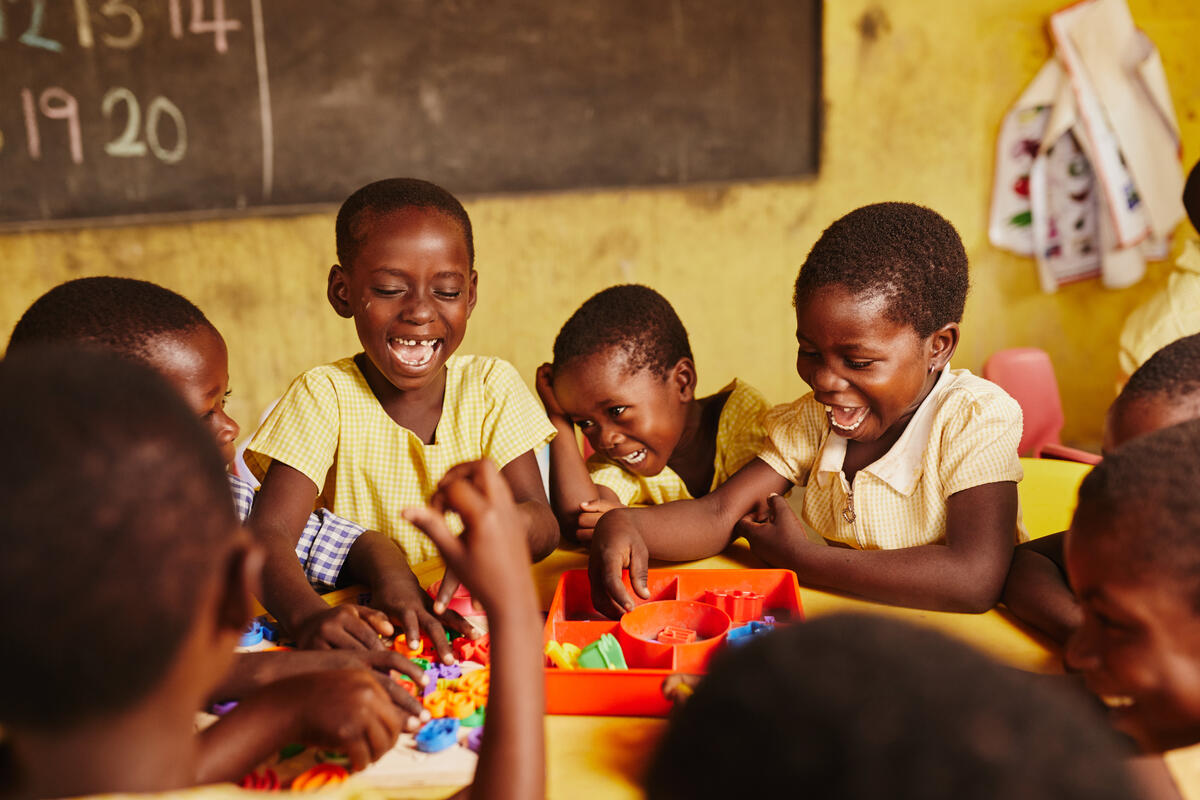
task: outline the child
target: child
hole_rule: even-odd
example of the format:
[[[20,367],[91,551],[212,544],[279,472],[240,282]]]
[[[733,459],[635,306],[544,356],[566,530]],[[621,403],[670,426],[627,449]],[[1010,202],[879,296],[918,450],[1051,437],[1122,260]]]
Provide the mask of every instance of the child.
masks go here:
[[[195,784],[199,744],[192,717],[232,658],[234,644],[247,620],[262,555],[236,522],[221,459],[208,433],[170,387],[143,366],[100,352],[32,347],[0,363],[0,437],[12,451],[30,458],[8,458],[0,468],[0,500],[7,509],[0,527],[0,601],[8,608],[38,608],[38,613],[10,614],[6,619],[5,683],[21,690],[0,692],[0,723],[4,733],[0,793],[16,798],[63,797],[116,792],[167,792]],[[444,483],[437,500],[466,521],[465,543],[451,540],[433,514],[418,512],[421,523],[499,623],[494,627],[490,719],[479,763],[475,796],[542,796],[541,686],[524,680],[531,664],[540,667],[540,626],[522,547],[512,544],[513,500],[489,465],[467,465]],[[323,728],[357,733],[358,743],[347,750],[355,764],[379,755],[396,739],[400,719],[378,685],[368,678],[362,687],[375,695],[376,718],[340,714]],[[307,698],[310,714],[290,718],[274,703],[274,720],[285,736],[310,738],[328,707],[316,696]],[[244,714],[241,704],[226,719]]]
[[[1083,481],[1075,514],[1065,540],[1066,569],[1080,604],[1083,621],[1067,643],[1066,664],[1081,673],[1089,689],[1109,702],[1111,723],[1132,737],[1145,753],[1159,753],[1190,747],[1188,752],[1166,752],[1166,762],[1183,797],[1196,797],[1200,791],[1200,767],[1195,746],[1200,738],[1200,574],[1200,421],[1194,420],[1137,437],[1111,452]]]
[[[1200,416],[1200,333],[1180,339],[1161,349],[1135,370],[1108,411],[1105,422],[1103,450],[1106,454],[1133,438]],[[1066,582],[1062,551],[1063,533],[1040,538],[1017,547],[1005,586],[1003,600],[1014,615],[1060,644],[1064,643],[1081,622],[1082,616],[1078,602]]]
[[[1096,712],[1074,696],[1061,694],[1027,674],[1001,666],[963,644],[937,632],[881,617],[837,614],[780,630],[722,654],[682,708],[677,708],[650,766],[646,786],[649,800],[806,796],[844,799],[1001,800],[1132,800],[1134,795],[1114,736],[1095,718]]]
[[[565,324],[554,342],[554,362],[538,368],[537,389],[557,434],[551,445],[550,493],[562,531],[581,541],[589,540],[596,522],[606,510],[629,505],[653,505],[706,495],[753,458],[764,443],[762,418],[768,407],[760,392],[736,379],[714,395],[696,398],[697,374],[685,328],[668,301],[652,289],[636,284],[608,287],[585,302]],[[595,451],[585,466],[577,445],[572,424],[578,425]]]
[[[477,296],[471,223],[463,206],[444,189],[417,179],[392,179],[369,184],[348,197],[338,213],[336,228],[339,263],[330,269],[327,296],[338,315],[353,319],[364,352],[308,371],[295,380],[249,444],[245,460],[263,484],[249,522],[267,548],[264,596],[283,606],[307,589],[290,553],[314,502],[358,523],[382,531],[403,549],[410,565],[437,555],[431,542],[399,514],[403,508],[425,503],[452,464],[482,458],[495,460],[517,501],[524,522],[519,529],[536,561],[556,548],[559,538],[534,453],[555,434],[513,367],[498,358],[455,355]],[[456,580],[444,580],[433,610],[442,613],[454,590]]]
[[[769,413],[766,422],[768,443],[758,457],[706,497],[643,509],[615,509],[597,523],[590,560],[593,601],[600,612],[614,615],[634,605],[621,582],[621,569],[628,566],[634,590],[644,598],[647,555],[676,561],[719,553],[735,535],[745,535],[755,553],[770,564],[792,568],[802,582],[884,602],[937,609],[981,612],[995,605],[1019,534],[1016,484],[1022,474],[1016,450],[1021,431],[1020,407],[998,387],[963,370],[949,370],[968,285],[966,254],[952,225],[931,210],[906,203],[883,203],[854,210],[827,228],[811,251],[795,283],[799,374],[814,392]],[[822,546],[811,541],[781,495],[794,485],[805,486],[803,520],[822,535],[850,548]],[[766,503],[767,522],[746,516]]]
[[[15,326],[9,345],[10,354],[37,343],[71,343],[97,346],[145,363],[167,378],[210,429],[227,463],[233,460],[238,424],[223,411],[228,391],[228,357],[224,339],[198,308],[177,293],[145,281],[112,277],[90,277],[69,281],[50,290],[32,304]],[[415,642],[421,628],[428,630],[444,660],[453,660],[440,622],[426,607],[429,602],[399,553],[382,535],[321,509],[309,516],[294,551],[312,586],[331,590],[336,584],[365,583],[371,591],[374,609],[350,605],[330,608],[310,589],[302,600],[285,607],[267,607],[303,647],[365,648],[384,654],[378,635],[393,633],[389,615],[400,621],[408,639]],[[240,519],[247,518],[256,496],[251,486],[230,472],[228,476]],[[253,664],[240,665],[233,677],[264,669],[273,662],[258,657]],[[446,612],[447,623],[465,632],[467,625],[456,613]],[[256,680],[270,680],[269,672]],[[389,660],[379,666],[393,668]]]

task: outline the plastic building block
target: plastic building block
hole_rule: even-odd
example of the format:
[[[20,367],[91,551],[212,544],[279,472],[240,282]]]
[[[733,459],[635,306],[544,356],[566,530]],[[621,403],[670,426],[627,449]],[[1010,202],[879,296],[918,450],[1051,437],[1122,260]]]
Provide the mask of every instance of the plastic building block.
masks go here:
[[[690,629],[674,626],[665,626],[656,638],[658,642],[666,644],[686,644],[694,642],[697,637],[696,631]]]
[[[552,639],[545,647],[544,653],[556,667],[564,669],[574,669],[582,649],[572,643],[560,643]]]
[[[460,721],[463,728],[478,728],[484,725],[486,713],[482,706],[477,706],[473,713]]]
[[[321,750],[316,753],[317,762],[329,764],[335,764],[348,767],[350,764],[350,758],[344,753],[332,750]]]
[[[254,618],[247,626],[242,633],[238,643],[238,647],[249,647],[260,643],[264,637],[262,627],[258,620]]]
[[[410,659],[413,663],[418,665],[422,670],[428,670],[431,666],[433,662],[428,659],[418,657]]]
[[[211,713],[217,716],[223,716],[233,710],[238,705],[237,701],[227,701],[229,702],[215,703],[211,706]]]
[[[460,661],[474,661],[485,666],[490,665],[490,638],[488,634],[484,634],[477,639],[472,640],[466,637],[455,639],[452,643],[453,652]]]
[[[432,664],[428,669],[429,673],[439,679],[456,679],[461,677],[462,673],[461,667],[457,664]]]
[[[280,787],[280,782],[277,773],[269,768],[265,768],[262,773],[254,772],[249,773],[240,780],[238,785],[242,788],[263,791],[277,791]]]
[[[392,644],[392,649],[402,654],[411,659],[415,659],[418,657],[436,658],[436,653],[431,640],[426,633],[422,632],[418,643],[414,646],[410,646],[405,636],[401,635],[396,636]]]
[[[423,752],[432,753],[441,751],[457,743],[457,734],[460,724],[458,719],[451,718],[447,719],[434,719],[427,723],[416,735],[417,748]]]
[[[297,743],[294,743],[287,745],[280,750],[279,757],[279,761],[285,761],[303,752],[306,748],[305,744]]]
[[[447,716],[461,720],[470,716],[476,711],[476,706],[470,695],[462,693],[454,693],[448,699],[446,706]]]
[[[736,622],[743,622],[749,620],[755,620],[761,617],[764,599],[763,595],[754,591],[732,590],[709,590],[708,595],[708,602],[722,609]]]
[[[348,776],[348,772],[343,766],[332,764],[318,764],[294,778],[291,785],[292,791],[310,791],[326,786],[330,786],[344,782]]]
[[[423,705],[430,713],[431,717],[438,718],[446,716],[446,708],[448,699],[448,695],[444,690],[436,690],[426,695],[423,700]]]
[[[577,661],[578,667],[588,669],[616,669],[623,670],[628,669],[623,652],[616,638],[611,634],[606,633],[582,649]]]
[[[478,727],[467,736],[466,745],[471,751],[478,753],[482,745],[483,731],[483,727]]]
[[[265,615],[254,618],[259,624],[264,639],[270,642],[278,642],[281,637],[281,630],[278,623],[270,619]]]
[[[758,621],[754,621],[744,625],[731,629],[727,636],[728,643],[732,646],[743,644],[752,638],[767,632],[773,629],[773,625]]]

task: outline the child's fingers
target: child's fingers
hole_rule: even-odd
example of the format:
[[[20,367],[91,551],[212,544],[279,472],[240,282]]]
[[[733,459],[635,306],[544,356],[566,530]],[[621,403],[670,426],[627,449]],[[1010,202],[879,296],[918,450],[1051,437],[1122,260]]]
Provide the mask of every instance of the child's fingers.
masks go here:
[[[409,716],[415,718],[419,718],[424,709],[420,701],[389,676],[382,673],[376,673],[375,677],[387,694],[391,702]]]
[[[778,522],[782,519],[797,519],[795,512],[786,498],[781,495],[776,494],[767,499],[772,513],[772,517],[774,521]]]
[[[394,670],[412,678],[419,684],[424,684],[424,672],[421,667],[399,653],[388,649],[373,651],[365,655],[365,663],[379,674],[386,675]]]
[[[604,512],[603,511],[591,512],[586,511],[580,513],[578,517],[578,527],[581,529],[593,530]]]
[[[610,550],[599,553],[599,559],[594,552],[593,557],[589,559],[589,575],[593,605],[597,611],[611,618],[615,618],[634,607],[634,602],[625,589],[622,579],[623,561],[622,554]]]
[[[372,760],[369,746],[365,738],[361,737],[357,737],[344,743],[341,747],[345,753],[350,763],[351,771],[355,772],[360,771],[370,764]]]
[[[440,620],[444,627],[447,627],[471,639],[477,639],[480,635],[480,629],[475,624],[464,617],[458,612],[452,609],[448,609],[440,615]],[[477,602],[473,599],[473,603]]]
[[[425,619],[425,628],[437,654],[440,661],[446,664],[454,664],[455,660],[450,643],[447,640],[445,630],[436,617],[430,616]]]
[[[460,586],[460,582],[448,567],[444,574],[433,604],[433,610],[435,614],[440,614],[446,611],[455,593]]]
[[[402,617],[402,625],[404,638],[407,643],[414,644],[420,641],[420,629],[419,618],[416,610],[411,608],[404,611]]]
[[[590,542],[594,535],[594,527],[580,527],[575,529],[575,537],[578,542],[586,544]]]
[[[649,599],[650,595],[648,587],[648,553],[643,541],[639,537],[631,544],[629,566],[629,573],[631,585],[636,593],[643,599]]]
[[[395,634],[395,629],[388,616],[385,612],[375,609],[361,606],[357,608],[359,616],[372,627],[379,636],[391,636]]]

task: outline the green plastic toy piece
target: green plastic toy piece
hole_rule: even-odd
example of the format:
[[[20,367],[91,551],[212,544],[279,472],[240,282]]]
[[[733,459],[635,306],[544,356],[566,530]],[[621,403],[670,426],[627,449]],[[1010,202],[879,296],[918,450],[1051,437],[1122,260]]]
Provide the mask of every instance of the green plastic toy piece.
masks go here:
[[[280,761],[283,761],[301,753],[306,749],[306,745],[298,743],[293,743],[282,748],[279,754]]]
[[[470,715],[460,720],[460,724],[464,727],[472,728],[484,726],[486,712],[483,707],[477,707],[475,711]]]
[[[418,665],[423,671],[427,671],[430,667],[432,662],[427,659],[419,657],[410,659],[413,663]]]
[[[624,655],[616,638],[610,634],[603,634],[600,638],[584,647],[579,656],[577,662],[578,668],[593,669],[605,669],[624,670],[628,668]]]

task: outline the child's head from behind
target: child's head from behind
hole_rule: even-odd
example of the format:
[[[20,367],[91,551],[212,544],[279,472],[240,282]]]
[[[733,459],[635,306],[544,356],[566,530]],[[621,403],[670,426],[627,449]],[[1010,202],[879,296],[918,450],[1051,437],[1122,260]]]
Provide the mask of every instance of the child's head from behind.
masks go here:
[[[233,458],[238,426],[223,410],[228,392],[228,355],[223,338],[195,305],[175,292],[146,281],[114,277],[88,277],[65,282],[46,292],[27,309],[13,330],[8,347],[9,354],[40,344],[70,344],[101,348],[150,365],[170,382],[214,434],[227,463]]]
[[[1200,161],[1198,161],[1191,170],[1185,184],[1182,200],[1189,219],[1194,229],[1200,233]]]
[[[367,376],[377,394],[384,380],[402,392],[422,388],[440,374],[446,360],[460,346],[476,297],[473,235],[469,217],[460,202],[444,189],[426,181],[405,178],[379,181],[356,190],[343,204],[335,220],[339,263],[330,270],[326,295],[337,314],[353,319],[372,374]]]
[[[840,615],[788,627],[724,653],[685,705],[677,710],[650,769],[646,792],[652,800],[679,798],[779,797],[797,794],[843,798],[979,798],[1131,798],[1112,737],[1073,697],[1061,697],[1023,673],[998,665],[972,649],[937,632],[878,617]]]
[[[226,668],[248,605],[253,557],[246,536],[238,526],[221,460],[210,435],[167,383],[146,367],[110,353],[78,348],[30,347],[0,362],[0,434],[9,454],[0,467],[0,502],[5,510],[0,527],[0,601],[6,606],[4,684],[19,689],[1,694],[0,723],[10,734],[49,734],[125,713],[165,685],[187,694],[183,702],[203,702],[211,678]],[[233,583],[243,592],[231,606]],[[178,682],[190,674],[197,685]]]
[[[1161,348],[1133,373],[1108,411],[1104,433],[1104,452],[1110,452],[1124,442],[1146,433],[1200,417],[1200,333],[1177,340]]]
[[[554,342],[553,381],[554,396],[568,417],[578,425],[595,450],[637,474],[653,475],[662,471],[682,436],[695,390],[696,373],[686,330],[669,302],[654,290],[642,285],[621,285],[608,288],[588,299],[566,322]]]
[[[1082,672],[1091,691],[1113,702],[1112,722],[1135,738],[1147,750],[1166,749],[1200,741],[1200,461],[1200,421],[1191,421],[1136,437],[1114,450],[1083,480],[1074,517],[1065,541],[1066,571],[1083,610],[1083,622],[1066,647],[1067,663]]]
[[[907,203],[882,203],[858,208],[830,225],[812,248],[796,280],[794,290],[798,346],[797,371],[827,410],[834,432],[859,441],[875,441],[917,407],[948,363],[956,346],[969,281],[966,253],[953,226],[933,210]]]

